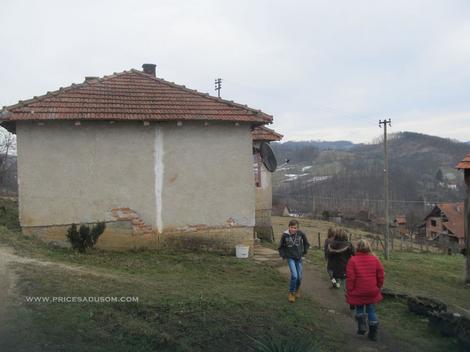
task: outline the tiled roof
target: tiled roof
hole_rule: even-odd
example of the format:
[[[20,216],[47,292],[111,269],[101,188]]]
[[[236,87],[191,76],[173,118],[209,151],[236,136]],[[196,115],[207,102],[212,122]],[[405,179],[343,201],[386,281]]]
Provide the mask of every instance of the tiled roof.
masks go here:
[[[456,168],[459,169],[470,169],[470,154],[468,154],[464,159],[457,164]]]
[[[406,216],[404,215],[397,215],[394,221],[395,222],[402,225],[406,224]]]
[[[75,84],[27,101],[21,101],[17,104],[3,108],[0,114],[1,121],[50,120],[140,120],[157,121],[180,120],[214,120],[248,122],[259,124],[272,122],[272,116],[240,104],[210,96],[164,80],[137,70],[132,70],[86,81],[80,84]]]
[[[283,137],[284,136],[275,132],[275,131],[264,126],[257,126],[252,132],[252,134],[253,140],[258,141],[280,141]]]
[[[443,222],[443,226],[447,228],[455,235],[459,238],[464,238],[464,202],[458,203],[442,203],[437,206],[443,211],[447,218],[449,222]]]

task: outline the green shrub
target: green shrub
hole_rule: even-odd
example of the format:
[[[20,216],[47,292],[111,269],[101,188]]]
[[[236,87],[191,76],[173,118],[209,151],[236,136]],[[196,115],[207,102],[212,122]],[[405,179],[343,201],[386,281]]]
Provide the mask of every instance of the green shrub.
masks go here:
[[[71,244],[73,249],[77,249],[80,253],[86,252],[86,250],[94,247],[97,242],[99,237],[104,231],[106,227],[105,222],[99,222],[90,229],[89,225],[81,224],[77,231],[77,225],[73,224],[68,228],[67,233],[67,237]]]

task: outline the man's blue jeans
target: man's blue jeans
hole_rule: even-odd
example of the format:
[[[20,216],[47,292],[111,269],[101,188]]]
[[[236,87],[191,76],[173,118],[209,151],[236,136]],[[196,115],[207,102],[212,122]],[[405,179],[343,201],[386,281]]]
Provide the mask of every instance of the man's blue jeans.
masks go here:
[[[293,293],[297,291],[300,286],[302,277],[302,260],[301,258],[297,260],[292,258],[288,258],[288,265],[291,273],[291,277],[289,291]]]
[[[376,313],[376,309],[374,304],[369,304],[365,305],[357,305],[356,308],[356,313],[357,315],[364,314],[367,312],[369,324],[372,322],[378,322],[378,319]]]

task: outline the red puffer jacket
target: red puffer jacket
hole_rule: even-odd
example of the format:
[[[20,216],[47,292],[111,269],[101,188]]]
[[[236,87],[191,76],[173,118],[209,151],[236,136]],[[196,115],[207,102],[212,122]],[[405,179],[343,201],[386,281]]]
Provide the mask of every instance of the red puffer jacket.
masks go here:
[[[351,257],[347,265],[347,277],[346,284],[347,292],[346,297],[348,303],[353,305],[374,304],[380,302],[383,298],[380,290],[383,285],[384,279],[384,269],[379,259],[375,256],[369,253],[357,252],[355,256]]]

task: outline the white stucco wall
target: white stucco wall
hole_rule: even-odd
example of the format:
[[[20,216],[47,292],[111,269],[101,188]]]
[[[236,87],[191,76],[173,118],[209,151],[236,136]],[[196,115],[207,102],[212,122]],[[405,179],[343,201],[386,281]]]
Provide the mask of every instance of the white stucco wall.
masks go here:
[[[256,210],[272,210],[272,173],[268,171],[263,163],[261,163],[261,187],[256,187]]]
[[[198,225],[210,227],[227,226],[232,218],[234,226],[255,226],[255,190],[252,163],[252,142],[249,124],[241,124],[237,126],[233,123],[225,122],[211,123],[206,127],[203,122],[184,122],[182,126],[177,126],[175,122],[162,124],[159,138],[164,150],[161,161],[164,165],[161,200],[161,216],[163,230],[170,230]]]
[[[155,126],[143,126],[143,122],[121,122],[113,124],[106,122],[82,122],[80,126],[75,126],[73,121],[53,122],[46,121],[43,127],[31,122],[17,123],[19,196],[20,222],[22,226],[39,226],[58,225],[82,222],[93,222],[103,220],[113,220],[109,212],[113,208],[128,207],[138,212],[142,219],[149,224],[155,223],[156,206],[155,197],[154,142]]]

